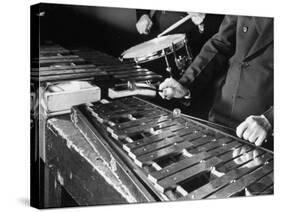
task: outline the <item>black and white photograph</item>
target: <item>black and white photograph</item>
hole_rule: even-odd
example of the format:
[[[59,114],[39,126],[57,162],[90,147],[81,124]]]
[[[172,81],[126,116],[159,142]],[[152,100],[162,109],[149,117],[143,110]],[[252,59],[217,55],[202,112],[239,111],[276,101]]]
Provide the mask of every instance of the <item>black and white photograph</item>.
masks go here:
[[[279,95],[281,75],[280,53],[281,27],[280,5],[274,0],[263,1],[185,0],[143,0],[139,1],[121,0],[31,0],[15,1],[11,0],[1,2],[1,103],[1,140],[0,211],[34,211],[41,210],[64,211],[141,212],[147,211],[168,212],[230,212],[251,211],[255,212],[278,211],[280,199],[280,132],[279,128],[281,109]]]
[[[51,208],[176,201],[202,200],[206,199],[247,198],[253,196],[273,196],[274,192],[274,60],[274,17],[227,14],[219,14],[202,12],[93,6],[49,3],[40,3],[30,6],[30,49],[31,53],[30,64],[30,154],[31,164],[30,205],[37,208]]]

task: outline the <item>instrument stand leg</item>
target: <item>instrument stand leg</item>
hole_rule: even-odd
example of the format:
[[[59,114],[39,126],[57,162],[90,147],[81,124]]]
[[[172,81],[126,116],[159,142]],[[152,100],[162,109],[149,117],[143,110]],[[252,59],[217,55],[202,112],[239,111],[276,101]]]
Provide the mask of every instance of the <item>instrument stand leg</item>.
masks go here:
[[[187,41],[188,43],[187,38],[185,38],[184,43],[187,55],[188,59],[187,57],[188,63],[188,67],[190,65],[193,59],[193,57],[192,53],[190,49],[187,45]]]

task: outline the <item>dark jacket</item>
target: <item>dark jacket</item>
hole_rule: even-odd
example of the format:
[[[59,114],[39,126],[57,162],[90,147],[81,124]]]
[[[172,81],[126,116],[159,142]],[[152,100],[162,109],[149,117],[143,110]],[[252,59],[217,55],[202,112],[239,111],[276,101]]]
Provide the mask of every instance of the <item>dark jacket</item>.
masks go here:
[[[188,44],[192,52],[193,56],[197,55],[207,40],[217,32],[222,21],[224,16],[223,15],[207,14],[203,22],[204,24],[204,32],[200,33],[197,26],[190,19],[167,34],[184,33],[186,34],[188,40]],[[185,12],[166,11],[162,11],[156,10],[152,18],[153,26],[149,35],[142,36],[149,40],[150,39],[155,38],[158,34],[162,32],[170,26],[180,20],[188,14]],[[150,15],[151,10],[136,10],[136,16],[137,22],[144,13]]]
[[[211,78],[222,71],[225,73],[225,78],[215,99],[214,104],[209,114],[210,120],[225,124],[230,126],[235,127],[246,118],[250,115],[259,115],[264,114],[273,125],[273,18],[238,16],[226,16],[221,25],[218,33],[213,36],[203,47],[201,51],[192,64],[186,71],[180,80],[180,83],[188,87],[192,90],[206,85]],[[228,62],[228,69],[223,69]]]

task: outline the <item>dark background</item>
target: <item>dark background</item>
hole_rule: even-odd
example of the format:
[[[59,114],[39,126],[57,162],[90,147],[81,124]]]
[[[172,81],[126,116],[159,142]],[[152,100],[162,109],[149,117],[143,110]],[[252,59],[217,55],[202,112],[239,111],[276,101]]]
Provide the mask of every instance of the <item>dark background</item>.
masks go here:
[[[40,34],[41,42],[45,42],[46,40],[50,40],[61,45],[93,48],[110,54],[117,57],[125,50],[139,43],[143,40],[143,37],[137,33],[136,26],[136,12],[134,9],[102,7],[69,5],[49,4],[40,4],[40,10],[41,14],[44,13],[44,15],[40,17]]]

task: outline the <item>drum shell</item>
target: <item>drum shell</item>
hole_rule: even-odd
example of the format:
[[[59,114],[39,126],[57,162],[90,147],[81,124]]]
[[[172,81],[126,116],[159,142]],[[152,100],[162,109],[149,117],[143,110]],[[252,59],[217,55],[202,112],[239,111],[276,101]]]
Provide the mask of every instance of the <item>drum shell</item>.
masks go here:
[[[174,52],[171,47],[169,50],[168,55],[166,50],[165,49],[167,59],[170,67],[171,68],[171,72],[167,71],[167,64],[165,60],[166,60],[164,54],[158,55],[157,55],[153,58],[143,60],[139,60],[139,58],[133,59],[123,59],[122,58],[123,62],[135,63],[141,66],[141,67],[149,69],[149,70],[161,75],[166,78],[171,76],[175,78],[175,79],[179,79],[181,76],[183,72],[183,70],[179,70],[176,64],[175,59],[175,53],[177,57],[181,56],[187,58],[191,57],[187,54],[186,48],[187,47],[183,46]],[[186,61],[186,67],[190,66],[190,61]]]

